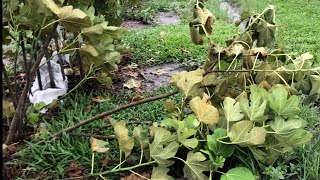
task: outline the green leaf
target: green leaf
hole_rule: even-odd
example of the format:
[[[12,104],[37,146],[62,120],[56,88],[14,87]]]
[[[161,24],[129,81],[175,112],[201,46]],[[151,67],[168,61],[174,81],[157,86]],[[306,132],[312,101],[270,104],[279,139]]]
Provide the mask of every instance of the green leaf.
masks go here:
[[[198,70],[188,72],[186,71],[179,72],[173,75],[170,82],[175,84],[184,95],[186,97],[187,97],[193,94],[198,93],[196,91],[198,87],[196,85],[200,83],[203,79],[202,73],[203,75],[204,70],[200,69],[196,69]]]
[[[228,134],[227,133],[226,129],[218,128],[214,130],[214,134],[210,135],[207,135],[207,144],[209,149],[214,152],[216,156],[222,156],[226,158],[231,156],[233,153],[235,148],[234,145],[229,145],[218,142],[217,139],[224,137]]]
[[[73,6],[65,6],[61,8],[60,9],[61,12],[58,14],[57,15],[59,18],[59,22],[65,27],[67,31],[77,32],[81,30],[80,29],[89,27],[92,25],[90,20],[89,16],[79,9],[73,9]]]
[[[38,113],[30,112],[27,116],[27,117],[29,121],[31,125],[32,123],[32,125],[37,123],[39,121],[39,117],[41,115]]]
[[[90,137],[90,142],[92,151],[95,152],[100,153],[104,153],[109,151],[109,148],[104,147],[107,146],[109,143],[105,141],[97,139],[93,137]]]
[[[239,103],[240,102],[236,102],[233,98],[227,97],[224,100],[223,105],[223,109],[225,113],[226,119],[229,121],[237,121],[241,120],[244,116],[244,115],[241,110]]]
[[[151,180],[174,180],[174,178],[166,174],[169,172],[169,169],[164,167],[154,167],[152,171]]]
[[[312,88],[309,94],[309,95],[320,94],[320,75],[310,75],[311,85],[312,83]]]
[[[128,129],[126,128],[126,124],[124,121],[121,121],[117,122],[112,122],[113,128],[114,126],[114,131],[118,141],[120,150],[125,153],[125,158],[126,158],[130,155],[132,150],[134,146],[134,138],[129,136],[128,133]]]
[[[237,168],[233,168],[229,170],[228,171],[227,173],[222,175],[220,179],[221,180],[256,180],[256,179],[252,173],[248,168],[242,167],[235,167]]]
[[[192,115],[188,115],[184,120],[186,127],[187,127],[191,129],[197,129],[199,127],[200,123],[197,119],[195,115],[191,114]]]
[[[278,116],[278,117],[274,118],[276,119],[270,123],[270,127],[274,130],[277,135],[284,136],[288,136],[294,132],[297,129],[304,127],[307,123],[305,120],[299,119],[289,119],[285,121],[283,118]]]
[[[179,147],[179,144],[173,140],[175,139],[168,130],[165,129],[160,127],[154,127],[153,129],[155,132],[154,138],[153,142],[149,145],[150,149],[150,156],[157,162],[159,166],[164,167],[171,166],[174,162],[170,160],[169,159],[175,156]]]
[[[206,158],[201,152],[192,153],[194,152],[189,152],[187,156],[187,160],[185,161],[185,165],[183,169],[184,175],[185,178],[196,180],[207,180],[208,178],[207,176],[202,173],[202,172],[206,171],[210,171],[210,161],[206,160],[205,162]]]
[[[266,94],[267,94],[265,90],[254,85],[251,85],[250,88],[251,93],[250,96],[250,106],[249,104],[249,100],[245,98],[242,98],[240,101],[240,107],[241,109],[247,116],[251,121],[260,122],[265,121],[267,118],[266,114],[265,116],[264,113],[266,108],[267,102],[265,93]]]
[[[197,131],[195,128],[188,128],[185,121],[181,121],[174,119],[166,118],[162,121],[162,125],[168,127],[174,127],[177,132],[178,137],[178,141],[184,145],[186,147],[194,148],[197,147],[198,143],[198,140],[195,138],[187,139],[190,137],[195,135]]]
[[[141,125],[140,125],[136,127],[135,127],[133,131],[133,136],[135,139],[140,145],[141,149],[143,149],[147,147],[149,143],[148,132],[144,130],[143,130]]]
[[[227,135],[229,136],[232,143],[241,145],[245,146],[246,145],[256,145],[261,144],[265,142],[266,132],[266,130],[262,127],[253,127],[253,122],[251,121],[241,121],[232,125],[230,133]]]
[[[297,115],[300,113],[299,102],[298,96],[292,95],[288,100],[288,91],[287,91],[285,86],[282,85],[278,85],[273,87],[269,90],[271,92],[269,106],[273,111],[273,112],[279,116],[290,117]]]
[[[257,46],[260,47],[270,47],[275,40],[275,35],[276,25],[271,24],[263,21],[260,22],[257,28],[257,32],[259,32],[259,35],[257,41]]]
[[[207,94],[204,94],[202,99],[199,97],[194,97],[189,103],[192,110],[196,115],[199,121],[206,124],[210,124],[210,125],[218,123],[219,119],[219,112],[215,107],[211,105],[210,98]]]
[[[39,111],[45,107],[46,105],[46,103],[41,101],[42,102],[37,103],[34,105],[34,109],[37,111]]]

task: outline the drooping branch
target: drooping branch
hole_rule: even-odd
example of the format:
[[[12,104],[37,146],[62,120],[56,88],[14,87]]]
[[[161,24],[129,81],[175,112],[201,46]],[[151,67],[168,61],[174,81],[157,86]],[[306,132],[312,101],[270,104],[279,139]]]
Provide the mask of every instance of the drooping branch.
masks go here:
[[[125,109],[132,107],[149,102],[150,102],[168,97],[178,93],[177,89],[168,93],[160,95],[147,98],[124,105],[109,111],[107,111],[97,115],[85,120],[78,123],[70,127],[64,129],[54,134],[53,137],[56,138],[61,136],[63,132],[69,132],[82,126],[88,124],[104,117]]]
[[[116,136],[114,135],[107,136],[101,135],[90,134],[82,133],[71,133],[73,132],[69,133],[69,135],[75,136],[88,137],[92,137],[100,139],[116,139]]]
[[[174,90],[168,93],[155,96],[147,98],[124,105],[109,111],[104,112],[85,120],[78,123],[70,127],[64,129],[54,134],[53,134],[52,138],[55,139],[59,138],[62,134],[62,133],[66,132],[66,133],[78,128],[82,126],[90,123],[100,119],[104,117],[131,107],[133,107],[142,104],[158,100],[169,97],[173,95],[178,93],[178,91],[176,90]],[[18,152],[10,156],[13,157],[11,158],[18,157],[20,156],[18,155],[21,151]],[[45,141],[41,140],[43,141],[39,141],[35,144],[39,145],[43,144]],[[29,147],[22,150],[23,151],[27,150],[31,147]]]

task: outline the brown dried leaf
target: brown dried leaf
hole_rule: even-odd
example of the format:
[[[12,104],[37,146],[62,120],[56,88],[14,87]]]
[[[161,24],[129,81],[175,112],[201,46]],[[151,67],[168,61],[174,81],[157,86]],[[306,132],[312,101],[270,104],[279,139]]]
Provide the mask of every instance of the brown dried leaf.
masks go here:
[[[108,97],[96,96],[98,97],[93,97],[92,96],[91,101],[98,103],[105,102],[109,100],[109,98]]]
[[[83,172],[84,168],[80,166],[79,167],[75,161],[72,161],[69,165],[67,171],[68,177],[78,177],[83,175]]]

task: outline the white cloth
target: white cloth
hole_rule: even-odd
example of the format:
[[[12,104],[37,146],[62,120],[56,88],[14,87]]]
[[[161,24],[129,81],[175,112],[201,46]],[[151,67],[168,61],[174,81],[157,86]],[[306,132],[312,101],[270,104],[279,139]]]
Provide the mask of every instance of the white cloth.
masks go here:
[[[38,77],[37,76],[31,88],[31,90],[32,94],[29,95],[29,99],[32,104],[36,104],[40,102],[44,102],[45,104],[49,104],[54,100],[63,95],[67,93],[68,87],[68,81],[66,75],[64,81],[63,79],[60,66],[56,61],[56,59],[50,60],[51,65],[53,72],[54,82],[56,87],[54,88],[51,87],[49,74],[48,67],[46,62],[46,58],[43,58],[40,64],[40,74],[42,86],[42,90],[41,91],[39,85],[38,81]]]

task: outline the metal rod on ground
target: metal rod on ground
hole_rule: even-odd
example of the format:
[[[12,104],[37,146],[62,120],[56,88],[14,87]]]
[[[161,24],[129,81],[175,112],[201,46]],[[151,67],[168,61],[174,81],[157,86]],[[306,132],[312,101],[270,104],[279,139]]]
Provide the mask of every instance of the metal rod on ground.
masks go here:
[[[46,55],[48,69],[50,81],[51,88],[55,88],[56,87],[55,85],[53,71],[51,64],[51,61],[47,59],[51,58],[50,57],[50,55],[48,51],[49,50],[45,50],[45,57]]]
[[[59,50],[60,52],[59,43],[56,35],[54,38],[55,43],[56,51],[58,55],[60,67],[61,67],[61,71],[63,79],[64,80],[65,80],[65,76],[63,64],[63,60],[61,54],[60,55]]]
[[[38,81],[39,89],[42,90],[43,90],[42,84],[41,80],[40,71],[38,68],[36,72]],[[37,60],[37,56],[35,52],[34,54],[34,56],[35,62]]]

